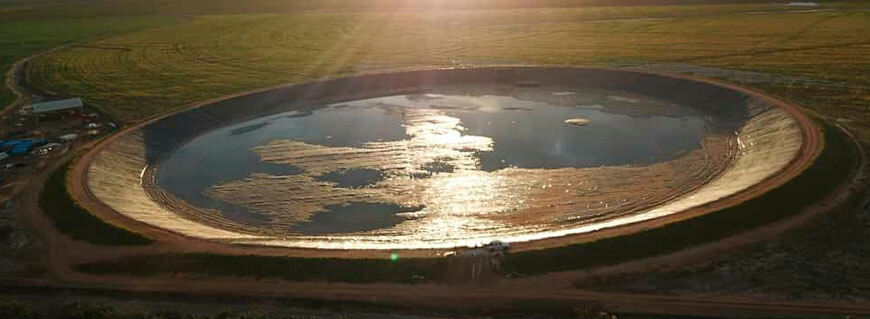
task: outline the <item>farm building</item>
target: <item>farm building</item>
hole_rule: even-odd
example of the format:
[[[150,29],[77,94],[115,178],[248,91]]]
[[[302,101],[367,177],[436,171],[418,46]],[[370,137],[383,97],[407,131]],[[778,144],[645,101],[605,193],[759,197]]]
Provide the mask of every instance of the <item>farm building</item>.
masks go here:
[[[68,99],[38,103],[31,106],[37,126],[40,118],[41,117],[60,114],[62,119],[65,115],[71,113],[74,115],[81,115],[83,107],[83,101],[79,98]]]

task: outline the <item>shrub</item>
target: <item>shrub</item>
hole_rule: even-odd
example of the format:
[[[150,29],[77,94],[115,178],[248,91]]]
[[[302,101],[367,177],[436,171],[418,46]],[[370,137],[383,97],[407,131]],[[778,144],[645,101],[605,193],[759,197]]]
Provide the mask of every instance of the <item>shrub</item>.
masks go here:
[[[40,319],[41,315],[33,310],[31,305],[18,300],[10,299],[0,301],[0,318],[9,319]]]

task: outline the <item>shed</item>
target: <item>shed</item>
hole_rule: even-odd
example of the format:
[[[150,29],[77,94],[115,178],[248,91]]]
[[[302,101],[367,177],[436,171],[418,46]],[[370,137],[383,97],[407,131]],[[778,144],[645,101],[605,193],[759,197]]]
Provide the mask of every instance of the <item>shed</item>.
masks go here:
[[[50,114],[54,112],[73,111],[77,114],[81,114],[83,107],[83,101],[79,98],[71,98],[73,99],[68,99],[45,102],[31,105],[32,113],[36,116],[34,116],[37,127],[38,125],[40,116],[46,114]]]
[[[32,105],[32,113],[37,114],[57,111],[70,110],[79,110],[83,107],[83,103],[81,98],[71,98],[73,99],[68,99],[39,103]]]

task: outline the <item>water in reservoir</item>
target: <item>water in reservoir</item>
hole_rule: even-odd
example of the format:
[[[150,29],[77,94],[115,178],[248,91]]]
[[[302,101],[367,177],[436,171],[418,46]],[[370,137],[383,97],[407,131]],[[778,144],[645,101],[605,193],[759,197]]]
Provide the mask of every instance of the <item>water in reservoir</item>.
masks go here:
[[[585,93],[553,90],[552,95],[558,103],[544,99],[526,99],[505,95],[439,94],[435,93],[387,96],[311,107],[255,119],[211,131],[185,144],[159,165],[157,180],[160,187],[193,206],[220,211],[223,217],[240,224],[258,227],[269,224],[271,216],[246,205],[219,200],[206,194],[207,189],[226,183],[243,180],[257,173],[279,176],[311,174],[310,183],[320,183],[344,192],[364,192],[381,187],[388,191],[388,186],[442,174],[487,174],[513,168],[539,169],[578,168],[631,165],[646,165],[673,159],[699,147],[707,132],[704,116],[685,107],[630,97],[607,95],[596,99],[584,98]],[[354,201],[324,202],[310,218],[296,223],[287,229],[288,234],[316,235],[369,232],[388,229],[411,218],[428,218],[424,216],[406,217],[420,211],[437,214],[437,201],[414,205],[385,201]],[[318,170],[314,173],[311,167],[290,162],[264,161],[254,149],[281,139],[305,143],[306,147],[316,147],[377,150],[400,165],[356,165],[358,161]],[[584,125],[565,124],[569,119],[583,119]]]

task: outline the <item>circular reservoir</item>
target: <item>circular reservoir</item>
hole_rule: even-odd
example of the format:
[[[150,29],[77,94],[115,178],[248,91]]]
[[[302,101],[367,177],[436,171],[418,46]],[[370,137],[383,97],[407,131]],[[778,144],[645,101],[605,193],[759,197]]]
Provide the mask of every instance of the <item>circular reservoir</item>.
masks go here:
[[[495,240],[519,242],[578,234],[654,220],[722,199],[746,189],[785,168],[797,154],[804,138],[793,116],[758,96],[713,84],[653,74],[599,69],[547,68],[488,68],[482,69],[432,70],[370,75],[283,87],[225,99],[153,121],[106,143],[88,168],[88,186],[94,197],[128,218],[188,236],[245,244],[332,249],[396,249],[441,248],[479,244]]]

